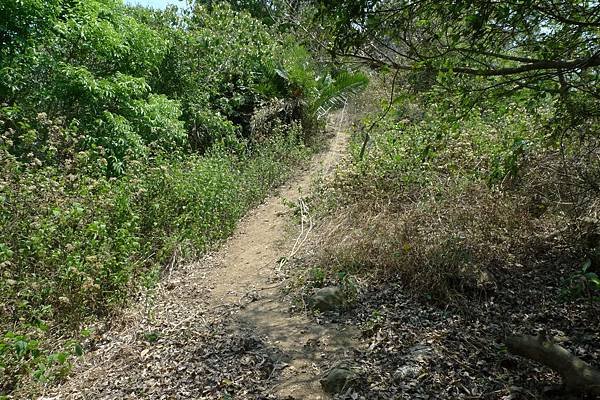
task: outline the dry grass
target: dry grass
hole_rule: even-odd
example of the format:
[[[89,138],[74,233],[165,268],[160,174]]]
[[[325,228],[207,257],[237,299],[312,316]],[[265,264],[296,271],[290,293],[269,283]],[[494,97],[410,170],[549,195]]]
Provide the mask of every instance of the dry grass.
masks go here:
[[[492,191],[481,185],[472,184],[464,187],[448,187],[441,191],[425,194],[415,201],[403,199],[399,196],[386,196],[385,201],[360,200],[348,205],[342,211],[330,216],[319,229],[321,233],[318,256],[318,264],[331,266],[335,269],[349,269],[367,271],[376,275],[400,274],[408,286],[419,293],[425,293],[440,298],[447,297],[452,292],[469,290],[488,284],[489,274],[496,268],[522,262],[520,249],[524,246],[540,245],[541,238],[533,232],[539,231],[539,221],[532,221],[515,199]]]
[[[543,259],[550,262],[565,257],[575,260],[585,256],[585,236],[597,230],[598,196],[589,191],[574,192],[571,188],[575,175],[568,180],[549,172],[558,165],[550,163],[553,158],[546,155],[546,163],[537,162],[537,170],[531,169],[509,188],[492,188],[485,183],[458,178],[450,179],[437,176],[437,182],[430,182],[427,186],[399,184],[397,178],[368,176],[347,172],[350,166],[342,167],[346,172],[338,176],[318,201],[321,207],[330,207],[316,229],[311,264],[321,266],[332,275],[341,271],[383,279],[395,274],[415,293],[437,299],[446,299],[455,295],[494,288],[494,275],[498,272],[510,272],[512,268],[533,265]],[[571,201],[565,201],[567,193]]]

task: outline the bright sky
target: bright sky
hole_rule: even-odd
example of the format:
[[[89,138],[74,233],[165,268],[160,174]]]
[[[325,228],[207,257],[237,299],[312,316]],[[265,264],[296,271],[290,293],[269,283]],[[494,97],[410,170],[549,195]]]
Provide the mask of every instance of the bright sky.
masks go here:
[[[125,0],[125,3],[133,5],[139,4],[140,5],[150,7],[157,9],[164,9],[167,5],[172,4],[176,5],[180,7],[184,6],[186,3],[178,0]]]

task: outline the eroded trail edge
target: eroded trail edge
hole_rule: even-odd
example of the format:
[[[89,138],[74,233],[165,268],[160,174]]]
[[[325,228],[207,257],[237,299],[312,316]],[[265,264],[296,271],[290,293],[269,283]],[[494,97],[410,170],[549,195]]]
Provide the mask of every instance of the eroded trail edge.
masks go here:
[[[242,220],[233,236],[215,253],[208,255],[198,262],[174,268],[159,285],[151,298],[144,299],[143,304],[128,310],[107,332],[94,339],[95,345],[77,365],[73,374],[63,385],[44,394],[43,399],[198,398],[240,398],[325,399],[318,377],[325,367],[348,357],[354,334],[334,325],[317,325],[304,315],[289,312],[290,304],[282,299],[279,271],[280,260],[292,251],[300,227],[291,227],[293,211],[289,204],[296,204],[308,191],[313,180],[331,173],[345,151],[348,139],[344,111],[331,116],[330,128],[333,133],[328,150],[315,156],[307,169],[281,187],[278,193],[268,198]]]

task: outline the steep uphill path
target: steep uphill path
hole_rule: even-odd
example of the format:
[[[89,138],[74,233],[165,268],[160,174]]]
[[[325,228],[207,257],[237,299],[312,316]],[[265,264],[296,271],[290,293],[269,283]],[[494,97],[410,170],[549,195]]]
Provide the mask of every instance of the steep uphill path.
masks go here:
[[[282,299],[279,271],[280,260],[292,252],[300,229],[294,225],[290,203],[296,204],[309,189],[312,180],[331,173],[344,152],[348,141],[347,122],[343,111],[332,115],[329,128],[333,133],[328,150],[315,156],[308,169],[279,189],[279,193],[272,196],[243,219],[234,235],[216,252],[195,263],[176,268],[162,280],[152,298],[146,298],[111,324],[111,328],[94,339],[92,348],[78,364],[70,378],[60,387],[48,390],[40,399],[327,399],[319,384],[319,374],[327,367],[348,357],[354,334],[334,325],[318,325],[302,315],[289,313],[290,305]]]

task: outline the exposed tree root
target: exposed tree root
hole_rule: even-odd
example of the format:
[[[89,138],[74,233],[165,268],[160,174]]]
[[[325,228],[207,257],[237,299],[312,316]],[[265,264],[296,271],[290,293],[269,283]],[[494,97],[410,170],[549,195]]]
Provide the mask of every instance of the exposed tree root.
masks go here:
[[[579,358],[573,355],[563,347],[554,343],[543,336],[514,336],[508,338],[506,341],[509,351],[514,354],[537,361],[552,369],[560,374],[568,391],[575,393],[588,394],[596,396],[600,396],[600,372]]]

